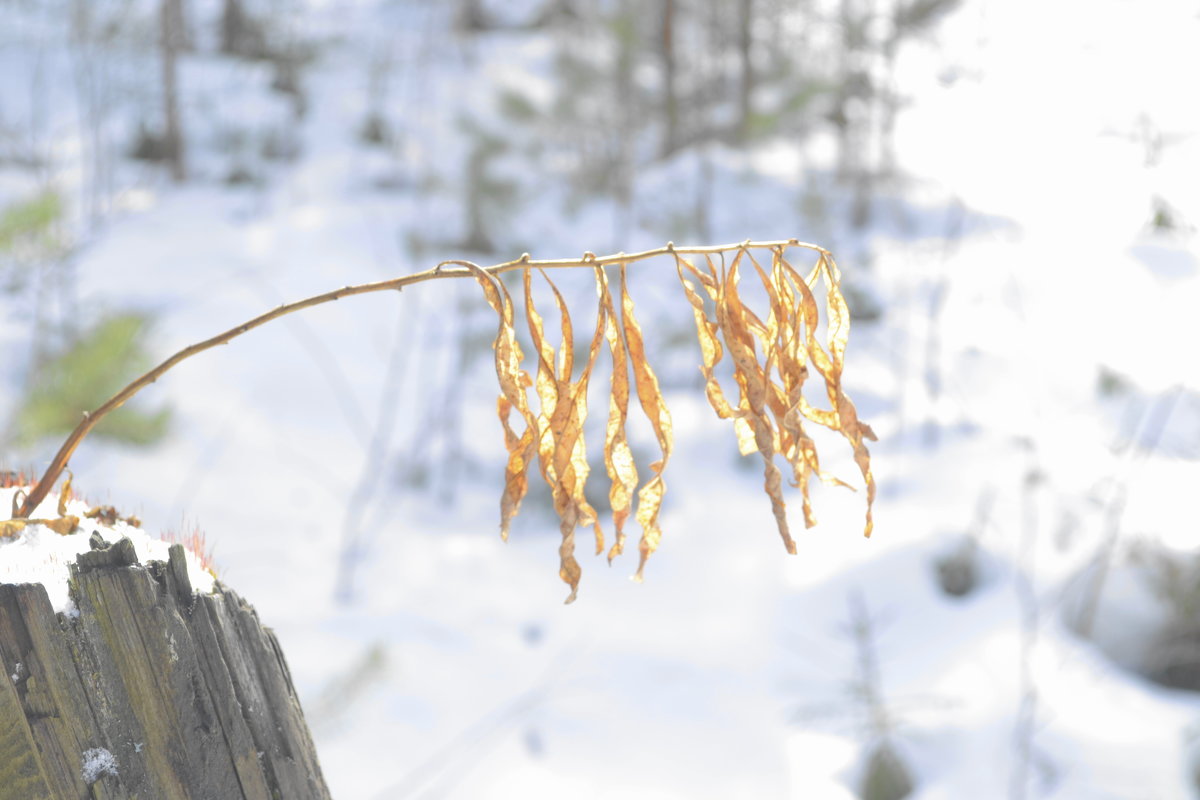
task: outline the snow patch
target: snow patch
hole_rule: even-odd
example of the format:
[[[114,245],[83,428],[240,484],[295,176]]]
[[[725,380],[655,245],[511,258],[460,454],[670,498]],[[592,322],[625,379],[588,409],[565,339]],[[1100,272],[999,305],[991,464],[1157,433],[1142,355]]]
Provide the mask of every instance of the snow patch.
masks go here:
[[[114,755],[105,748],[93,748],[86,750],[83,754],[83,761],[81,767],[81,777],[89,786],[105,775],[118,776],[118,763]]]
[[[91,551],[90,537],[94,532],[110,544],[127,537],[132,541],[140,562],[167,561],[171,543],[157,539],[142,529],[120,520],[110,525],[83,516],[89,507],[81,501],[73,500],[67,503],[67,514],[80,517],[80,525],[73,534],[62,536],[43,525],[29,524],[13,539],[0,539],[0,584],[40,583],[45,586],[54,610],[72,619],[78,614],[68,592],[69,566],[80,554]],[[216,579],[185,546],[184,550],[190,581],[194,590],[201,593],[211,593]],[[31,514],[31,519],[57,517],[57,496],[51,495]],[[0,508],[10,508],[16,488],[0,489]]]

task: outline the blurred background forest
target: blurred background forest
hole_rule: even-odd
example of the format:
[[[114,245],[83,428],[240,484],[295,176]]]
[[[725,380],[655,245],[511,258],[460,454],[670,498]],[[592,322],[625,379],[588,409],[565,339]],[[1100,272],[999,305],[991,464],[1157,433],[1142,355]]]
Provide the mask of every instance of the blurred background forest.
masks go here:
[[[853,318],[846,387],[881,439],[873,450],[880,491],[875,538],[861,539],[861,492],[818,491],[819,526],[799,536],[798,558],[780,549],[758,469],[705,407],[692,321],[669,264],[633,270],[634,294],[674,417],[679,450],[668,470],[663,543],[640,587],[626,581],[636,564],[585,559],[580,601],[564,610],[549,493],[536,487],[506,546],[495,535],[504,459],[490,347],[496,320],[471,282],[436,281],[391,297],[360,297],[292,316],[182,367],[101,424],[72,460],[78,490],[172,536],[203,533],[221,579],[250,600],[281,639],[336,798],[454,797],[1189,798],[1200,794],[1200,558],[1186,492],[1200,480],[1200,256],[1200,110],[1191,99],[1200,62],[1200,7],[1193,3],[856,0],[0,0],[0,460],[7,469],[42,468],[79,417],[163,357],[281,303],[343,285],[400,276],[454,257],[490,264],[528,253],[540,258],[795,236],[836,254]],[[562,284],[573,304],[595,302],[586,278]],[[853,475],[848,453],[827,457],[834,473]],[[640,457],[655,448],[646,429],[632,439]]]

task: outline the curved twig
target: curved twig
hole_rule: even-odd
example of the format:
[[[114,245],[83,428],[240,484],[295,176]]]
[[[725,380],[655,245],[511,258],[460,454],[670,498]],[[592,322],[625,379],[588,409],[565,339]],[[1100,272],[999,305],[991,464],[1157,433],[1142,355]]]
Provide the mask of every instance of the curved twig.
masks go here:
[[[695,247],[676,247],[672,242],[660,248],[630,254],[622,253],[600,257],[590,252],[577,259],[533,260],[527,252],[518,259],[483,268],[470,262],[458,260],[443,261],[432,269],[399,278],[344,287],[280,306],[208,339],[184,348],[130,383],[92,412],[84,412],[83,419],[62,444],[41,478],[25,498],[13,518],[27,518],[49,493],[79,444],[103,417],[121,406],[180,362],[211,348],[224,344],[275,319],[303,309],[352,296],[377,292],[401,290],[407,286],[435,279],[475,277],[479,270],[495,275],[520,269],[590,268],[613,264],[630,263],[669,254],[690,255],[712,255],[749,248],[797,247],[828,255],[826,248],[794,239],[773,241],[753,242],[748,240],[737,244]]]

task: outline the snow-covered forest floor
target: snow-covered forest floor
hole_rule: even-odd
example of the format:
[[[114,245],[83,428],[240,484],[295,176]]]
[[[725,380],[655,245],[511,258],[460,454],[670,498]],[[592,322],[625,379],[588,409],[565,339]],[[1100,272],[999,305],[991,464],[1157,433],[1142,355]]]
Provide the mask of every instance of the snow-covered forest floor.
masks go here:
[[[540,258],[793,236],[831,247],[860,303],[847,357],[846,388],[880,439],[871,449],[879,486],[874,537],[862,538],[863,492],[816,488],[817,528],[798,532],[798,556],[783,552],[759,471],[705,404],[690,316],[669,262],[632,269],[633,289],[674,418],[677,451],[668,467],[663,543],[636,585],[636,551],[613,563],[584,555],[579,601],[564,607],[555,522],[544,487],[535,487],[506,544],[496,534],[505,460],[490,346],[496,321],[473,282],[442,281],[338,302],[288,317],[179,367],[132,404],[171,412],[169,434],[149,448],[89,439],[71,461],[75,485],[89,500],[139,515],[148,531],[204,531],[221,579],[252,602],[282,642],[335,798],[853,798],[871,754],[885,741],[911,773],[914,798],[1192,798],[1200,769],[1200,695],[1161,682],[1200,682],[1200,554],[1187,498],[1200,481],[1200,109],[1191,99],[1200,69],[1200,11],[1192,4],[964,2],[898,51],[892,79],[905,97],[892,136],[898,177],[877,186],[867,225],[850,224],[850,191],[833,179],[835,145],[829,131],[767,133],[745,144],[714,141],[639,160],[626,203],[565,179],[611,102],[582,122],[554,110],[592,90],[564,88],[553,27],[518,28],[542,3],[493,4],[500,30],[456,32],[450,2],[267,2],[290,39],[312,45],[294,94],[272,90],[272,67],[215,52],[216,0],[187,4],[197,45],[179,61],[190,180],[174,185],[163,169],[124,156],[141,120],[157,113],[158,52],[132,38],[92,50],[67,36],[68,2],[0,1],[0,210],[53,185],[67,209],[56,229],[67,253],[4,255],[0,411],[19,409],[40,352],[33,331],[84,329],[105,314],[134,311],[151,318],[150,363],[284,302],[337,287],[416,272],[449,257],[495,263],[529,252]],[[2,454],[8,467],[44,466],[62,439],[23,440],[10,420]],[[853,484],[850,453],[830,436],[821,458]],[[582,320],[593,287],[562,278]],[[939,576],[973,576],[963,596],[947,595]],[[379,143],[362,134],[372,110],[387,124]],[[132,3],[129,19],[153,26],[153,4]],[[655,447],[646,429],[633,439],[643,458]]]

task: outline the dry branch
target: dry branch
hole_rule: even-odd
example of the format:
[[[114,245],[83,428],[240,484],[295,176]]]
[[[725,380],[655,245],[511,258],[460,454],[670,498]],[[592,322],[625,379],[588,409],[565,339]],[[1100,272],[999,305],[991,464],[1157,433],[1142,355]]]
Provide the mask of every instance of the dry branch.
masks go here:
[[[778,455],[790,465],[793,486],[801,490],[805,524],[815,525],[807,491],[810,478],[847,485],[820,469],[815,445],[804,429],[805,420],[841,433],[849,443],[867,488],[866,535],[870,536],[875,485],[865,441],[875,439],[845,393],[841,381],[850,317],[839,287],[840,274],[828,250],[794,239],[702,247],[666,247],[599,257],[589,251],[579,259],[535,260],[528,256],[485,268],[466,261],[447,261],[430,270],[395,279],[345,287],[276,308],[202,342],[186,347],[135,380],[82,420],[61,447],[13,517],[27,518],[45,497],[83,439],[101,419],[180,362],[292,312],[355,295],[396,290],[425,281],[444,278],[476,278],[499,321],[494,347],[500,391],[498,405],[508,456],[501,506],[501,533],[505,538],[528,488],[527,472],[536,455],[540,473],[549,486],[562,529],[560,577],[572,587],[568,603],[575,597],[581,571],[574,554],[576,527],[594,527],[597,554],[603,551],[604,539],[596,511],[586,502],[584,490],[589,471],[582,425],[587,414],[587,390],[600,348],[607,343],[613,367],[604,454],[616,535],[608,560],[623,552],[625,523],[632,514],[642,529],[637,578],[661,539],[658,517],[665,491],[663,472],[672,451],[671,421],[636,316],[625,273],[629,264],[661,256],[672,257],[696,324],[707,397],[718,417],[733,420],[742,454],[758,452],[764,464],[764,483],[783,542],[791,554],[797,551],[788,527]],[[573,328],[566,304],[545,271],[563,268],[591,268],[597,283],[598,308],[586,362],[575,375]],[[649,476],[641,485],[625,433],[632,387],[657,439],[662,457],[647,465]],[[517,269],[524,272],[525,315],[536,354],[536,380],[522,366],[524,355],[516,339],[514,301],[498,276]],[[560,343],[555,347],[533,302],[533,269],[538,270],[552,290],[559,317]],[[769,298],[765,321],[747,305],[738,289],[742,273],[753,268]],[[814,408],[802,394],[810,365],[823,381],[830,408]],[[734,406],[713,371],[727,352],[731,358],[738,399]],[[816,254],[816,265],[804,276],[785,257],[789,247]],[[815,289],[825,287],[825,342],[817,338],[819,315]],[[619,297],[613,297],[605,267],[619,267]],[[754,257],[755,251],[771,254],[769,270]],[[509,422],[514,410],[525,425],[519,433]],[[688,257],[703,257],[704,269],[697,268]],[[538,401],[536,412],[529,400],[529,387]]]

